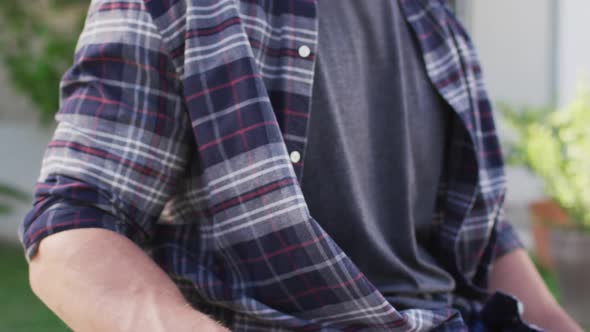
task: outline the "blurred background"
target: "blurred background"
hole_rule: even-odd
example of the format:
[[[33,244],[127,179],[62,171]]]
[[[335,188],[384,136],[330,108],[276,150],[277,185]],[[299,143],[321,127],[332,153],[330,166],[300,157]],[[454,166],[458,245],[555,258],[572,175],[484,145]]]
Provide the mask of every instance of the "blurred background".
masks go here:
[[[590,313],[589,259],[583,255],[590,245],[590,104],[585,87],[590,75],[590,0],[454,0],[452,5],[472,37],[480,56],[489,93],[497,108],[498,124],[509,164],[507,168],[508,191],[506,199],[507,216],[514,224],[553,292],[572,314],[586,326],[590,326],[584,314]],[[0,299],[0,331],[63,331],[67,329],[28,291],[26,269],[16,234],[17,226],[30,207],[32,188],[37,177],[43,152],[54,128],[53,115],[58,107],[58,80],[71,61],[77,35],[81,28],[88,0],[0,0],[0,196]]]

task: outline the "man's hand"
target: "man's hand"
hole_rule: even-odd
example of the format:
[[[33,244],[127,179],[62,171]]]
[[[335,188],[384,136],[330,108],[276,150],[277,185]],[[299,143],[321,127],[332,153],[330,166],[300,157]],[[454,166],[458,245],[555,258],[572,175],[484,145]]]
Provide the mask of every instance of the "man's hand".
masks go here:
[[[507,254],[499,258],[495,263],[492,269],[489,288],[493,291],[498,290],[514,295],[522,301],[524,305],[524,319],[550,332],[583,332],[580,326],[575,323],[559,305],[550,293],[526,252],[522,249],[518,249]]]
[[[34,293],[67,324],[74,330],[83,332],[90,331],[192,331],[225,332],[229,331],[205,315],[192,309],[173,282],[144,252],[128,239],[111,231],[99,229],[76,229],[52,235],[41,241],[39,251],[30,264],[30,282]]]

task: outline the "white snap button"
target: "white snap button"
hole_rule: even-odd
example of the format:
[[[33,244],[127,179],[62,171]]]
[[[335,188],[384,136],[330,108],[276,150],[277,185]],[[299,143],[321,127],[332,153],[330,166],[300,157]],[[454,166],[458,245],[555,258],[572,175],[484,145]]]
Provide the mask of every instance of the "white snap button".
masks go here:
[[[300,46],[298,50],[298,53],[300,57],[305,58],[309,57],[311,53],[311,49],[306,45],[302,45],[304,46]]]
[[[297,163],[301,160],[301,156],[300,152],[296,151],[292,151],[290,154],[290,159],[293,163]]]

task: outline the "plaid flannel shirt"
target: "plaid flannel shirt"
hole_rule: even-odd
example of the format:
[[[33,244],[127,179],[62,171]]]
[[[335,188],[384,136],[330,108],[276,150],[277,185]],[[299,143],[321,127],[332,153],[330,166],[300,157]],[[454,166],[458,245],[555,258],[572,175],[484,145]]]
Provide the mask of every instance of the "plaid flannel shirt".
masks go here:
[[[299,185],[304,165],[288,155],[305,151],[318,32],[316,0],[93,0],[77,49],[74,64],[63,77],[57,129],[45,153],[34,206],[18,230],[29,259],[35,254],[39,240],[49,235],[70,229],[96,227],[118,232],[136,242],[168,273],[195,308],[216,317],[235,331],[332,330],[361,330],[424,331],[437,326],[441,331],[465,328],[455,309],[398,311],[390,305],[310,215]],[[503,219],[502,206],[505,188],[502,158],[494,127],[491,106],[484,90],[479,63],[469,39],[443,0],[399,0],[400,6],[421,47],[425,66],[434,86],[455,112],[435,221],[438,230],[432,252],[457,281],[456,298],[476,302],[485,298],[488,271],[494,258],[520,245],[511,228]]]

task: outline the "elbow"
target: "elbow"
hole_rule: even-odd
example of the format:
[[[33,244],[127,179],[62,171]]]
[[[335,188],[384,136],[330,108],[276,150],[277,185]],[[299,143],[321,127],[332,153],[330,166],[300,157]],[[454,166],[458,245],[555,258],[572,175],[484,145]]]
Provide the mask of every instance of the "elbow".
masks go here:
[[[46,255],[41,255],[38,251],[29,261],[28,271],[29,285],[33,293],[38,297],[45,302],[44,295],[50,281],[51,263]]]
[[[54,234],[40,241],[38,249],[34,256],[30,258],[28,268],[29,285],[34,294],[47,304],[48,296],[52,294],[51,290],[58,286],[61,274],[65,273],[65,265],[68,260],[68,256],[72,254],[71,250],[63,240],[61,234]]]

